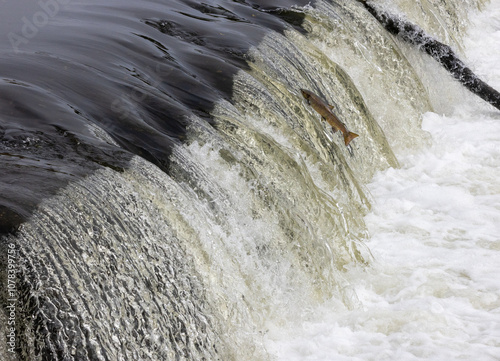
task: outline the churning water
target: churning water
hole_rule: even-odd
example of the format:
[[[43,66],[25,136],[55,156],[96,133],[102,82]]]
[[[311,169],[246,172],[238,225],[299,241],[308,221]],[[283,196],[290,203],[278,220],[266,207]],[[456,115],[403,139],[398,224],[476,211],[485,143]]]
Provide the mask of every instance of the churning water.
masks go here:
[[[468,93],[428,57],[388,34],[358,1],[280,1],[271,6],[262,1],[144,1],[139,3],[53,0],[25,7],[6,1],[1,30],[7,35],[1,43],[1,179],[2,283],[8,285],[8,249],[15,249],[15,288],[4,287],[2,302],[6,308],[14,298],[14,354],[10,343],[0,344],[4,359],[39,360],[385,360],[500,359],[499,204],[500,114]],[[500,89],[498,38],[500,3],[492,2],[469,23],[467,16],[485,5],[480,1],[465,1],[459,6],[438,1],[391,1],[379,5],[422,26],[428,33],[453,46],[484,79]],[[326,125],[301,97],[300,88],[307,88],[325,99],[350,129],[360,135],[346,149],[341,136]],[[0,320],[2,333],[9,335],[10,307]]]
[[[447,80],[445,84],[436,88],[454,103],[424,114],[422,127],[433,138],[429,145],[396,152],[402,167],[378,172],[368,186],[372,198],[373,209],[365,218],[370,235],[366,243],[375,259],[369,268],[349,267],[346,276],[360,303],[353,311],[334,300],[319,307],[308,321],[300,320],[295,328],[273,330],[267,346],[283,360],[500,360],[500,263],[498,259],[500,247],[500,118],[498,112],[463,93]],[[500,88],[500,5],[499,1],[490,3],[480,14],[472,16],[472,26],[463,42],[466,58],[476,71],[494,87]],[[420,71],[437,71],[426,68]],[[444,99],[434,99],[437,104]]]

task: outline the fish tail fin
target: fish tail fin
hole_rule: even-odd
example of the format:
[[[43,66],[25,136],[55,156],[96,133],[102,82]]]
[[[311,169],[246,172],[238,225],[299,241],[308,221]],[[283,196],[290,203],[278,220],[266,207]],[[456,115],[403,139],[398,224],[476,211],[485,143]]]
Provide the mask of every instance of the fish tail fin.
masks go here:
[[[360,135],[351,132],[347,132],[344,136],[345,145],[348,146],[351,141],[355,138],[359,136]]]

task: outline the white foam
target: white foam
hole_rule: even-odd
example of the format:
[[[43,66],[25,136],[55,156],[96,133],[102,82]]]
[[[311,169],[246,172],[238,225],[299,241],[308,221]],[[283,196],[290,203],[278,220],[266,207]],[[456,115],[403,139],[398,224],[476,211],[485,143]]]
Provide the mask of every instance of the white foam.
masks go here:
[[[432,146],[417,153],[398,156],[402,169],[390,169],[376,175],[369,187],[374,199],[373,211],[365,218],[372,236],[368,244],[376,261],[369,269],[354,268],[346,273],[363,306],[355,310],[348,310],[334,300],[314,312],[305,323],[302,319],[286,331],[270,328],[267,344],[268,350],[280,360],[399,360],[500,360],[500,112],[478,101],[472,105],[458,105],[454,116],[443,116],[433,113],[424,114],[423,128],[432,134]],[[491,3],[477,18],[466,42],[468,57],[477,72],[494,86],[500,87],[500,1]]]

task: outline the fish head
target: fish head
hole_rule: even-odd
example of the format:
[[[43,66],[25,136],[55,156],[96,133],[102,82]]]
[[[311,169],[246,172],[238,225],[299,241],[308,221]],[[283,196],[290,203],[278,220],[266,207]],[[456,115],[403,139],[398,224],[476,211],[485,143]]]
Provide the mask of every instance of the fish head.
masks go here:
[[[300,89],[301,92],[303,96],[306,100],[309,100],[310,96],[311,98],[312,93],[309,91],[304,89]]]

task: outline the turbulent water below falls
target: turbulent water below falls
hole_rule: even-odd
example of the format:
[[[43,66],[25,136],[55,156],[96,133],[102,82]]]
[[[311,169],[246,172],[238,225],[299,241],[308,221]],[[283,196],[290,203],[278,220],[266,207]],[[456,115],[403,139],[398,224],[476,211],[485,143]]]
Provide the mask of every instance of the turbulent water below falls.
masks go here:
[[[352,267],[345,276],[359,299],[361,305],[354,310],[345,308],[334,300],[317,309],[307,322],[299,321],[294,328],[272,330],[267,346],[281,360],[457,360],[500,360],[500,292],[498,255],[500,250],[500,185],[499,180],[500,114],[464,94],[460,97],[464,102],[445,114],[429,112],[424,115],[422,127],[432,135],[432,144],[422,149],[397,153],[402,168],[379,172],[368,186],[373,199],[373,209],[365,218],[371,236],[366,243],[375,258],[369,269]],[[467,60],[481,76],[496,88],[500,87],[499,57],[500,23],[500,2],[491,2],[481,13],[472,16],[472,24],[463,43]],[[453,89],[445,97],[453,97]]]
[[[10,246],[16,249],[15,353],[2,343],[0,352],[6,359],[95,360],[135,359],[170,360],[400,360],[456,358],[494,360],[498,355],[499,297],[495,257],[498,253],[498,114],[466,93],[433,61],[388,34],[368,12],[356,1],[319,1],[311,5],[281,2],[272,8],[260,1],[214,1],[210,3],[146,1],[141,5],[113,2],[105,6],[89,1],[64,5],[15,56],[9,43],[2,43],[2,154],[2,231],[26,220],[15,234],[2,237],[2,266]],[[467,27],[466,15],[482,2],[464,2],[463,6],[420,0],[417,7],[402,0],[380,4],[415,22],[431,34],[458,48],[498,88],[493,45],[481,45],[496,36],[499,5],[492,1],[482,20],[489,28]],[[330,103],[349,129],[359,134],[348,149],[302,98],[299,88],[310,89]],[[21,31],[14,17],[1,26],[7,31]],[[37,8],[17,8],[16,14],[36,14]],[[1,296],[7,306],[9,293]]]

